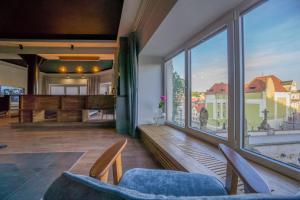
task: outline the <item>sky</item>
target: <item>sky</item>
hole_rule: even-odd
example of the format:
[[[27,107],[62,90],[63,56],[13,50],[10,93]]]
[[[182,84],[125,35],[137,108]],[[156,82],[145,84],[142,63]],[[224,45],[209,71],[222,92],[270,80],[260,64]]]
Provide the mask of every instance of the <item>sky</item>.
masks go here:
[[[298,85],[298,89],[300,89],[300,0],[270,0],[245,14],[243,18],[244,37],[245,81],[248,82],[258,76],[273,74],[283,81],[288,80],[295,80]],[[211,87],[214,83],[223,82],[228,82],[227,48],[227,31],[224,30],[213,37],[198,45],[191,49],[192,86],[192,91],[200,91],[204,92]],[[184,76],[184,56],[180,54],[176,57],[172,59],[173,63],[174,69]]]

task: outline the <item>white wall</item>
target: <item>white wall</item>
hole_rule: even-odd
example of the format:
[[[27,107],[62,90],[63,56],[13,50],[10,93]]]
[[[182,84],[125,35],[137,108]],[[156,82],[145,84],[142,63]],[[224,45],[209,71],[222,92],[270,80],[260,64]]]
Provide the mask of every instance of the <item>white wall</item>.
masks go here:
[[[163,74],[162,61],[163,63],[162,57],[158,57],[144,56],[139,56],[138,79],[138,125],[142,124],[146,124],[153,123],[153,119],[154,113],[158,106],[160,99],[160,97],[163,93]]]
[[[27,68],[18,66],[13,64],[8,63],[1,61],[0,62],[0,85],[11,86],[23,88],[25,89],[25,93],[27,93]]]

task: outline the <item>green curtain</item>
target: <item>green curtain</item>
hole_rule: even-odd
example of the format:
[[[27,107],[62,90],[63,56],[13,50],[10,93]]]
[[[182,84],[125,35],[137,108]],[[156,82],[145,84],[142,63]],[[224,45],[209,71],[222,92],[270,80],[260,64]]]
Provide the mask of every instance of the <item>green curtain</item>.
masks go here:
[[[138,45],[135,31],[127,37],[120,37],[120,42],[118,70],[119,77],[118,78],[118,88],[117,92],[116,113],[117,117],[116,124],[116,128],[118,133],[126,134],[127,133],[133,137],[137,136],[136,130],[137,122],[137,80],[138,58]]]
[[[134,32],[129,35],[128,42],[128,55],[127,86],[127,93],[128,97],[127,101],[128,107],[128,132],[132,137],[136,137],[137,135],[136,129],[137,125],[137,90],[138,92],[137,85],[137,81],[138,61],[138,44],[137,39],[136,32]]]

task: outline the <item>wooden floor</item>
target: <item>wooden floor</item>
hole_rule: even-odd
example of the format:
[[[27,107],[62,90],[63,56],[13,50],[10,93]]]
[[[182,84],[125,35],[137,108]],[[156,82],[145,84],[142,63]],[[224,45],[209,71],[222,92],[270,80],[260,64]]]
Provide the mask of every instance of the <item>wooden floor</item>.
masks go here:
[[[141,131],[141,138],[147,147],[153,152],[155,156],[162,164],[166,168],[191,172],[208,174],[214,176],[223,182],[225,181],[226,171],[226,160],[220,151],[216,147],[194,138],[176,129],[166,126],[143,125],[139,127]],[[251,163],[262,176],[267,183],[273,193],[278,194],[283,194],[292,195],[296,193],[300,190],[300,183],[296,182],[296,181],[276,173],[273,171],[253,163]],[[239,180],[239,190],[241,194],[243,191],[243,183]]]
[[[0,149],[0,154],[21,153],[55,152],[84,152],[83,156],[73,165],[70,171],[77,173],[88,175],[89,170],[91,166],[101,154],[108,147],[119,139],[127,136],[118,135],[114,129],[86,128],[70,128],[64,127],[60,128],[50,127],[45,127],[35,128],[31,127],[19,128],[12,128],[9,123],[16,120],[0,119],[0,144],[8,144],[8,148]],[[128,143],[123,154],[123,163],[124,171],[129,169],[138,167],[145,168],[162,168],[159,164],[138,140],[127,137],[128,139]]]

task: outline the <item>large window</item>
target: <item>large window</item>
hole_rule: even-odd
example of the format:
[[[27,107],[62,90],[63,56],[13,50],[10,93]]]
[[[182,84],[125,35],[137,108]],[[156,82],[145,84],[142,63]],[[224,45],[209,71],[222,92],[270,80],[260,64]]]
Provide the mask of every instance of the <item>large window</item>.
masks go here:
[[[244,60],[244,75],[245,79],[244,96],[244,113],[245,117],[244,132],[244,147],[252,151],[286,163],[300,169],[300,72],[300,0],[286,0],[284,1],[268,1],[242,16],[243,26]]]
[[[167,120],[170,122],[180,126],[184,127],[185,123],[185,56],[184,52],[182,52],[165,63],[166,81],[167,103]]]
[[[228,117],[227,115],[228,111],[228,78],[227,33],[227,29],[225,29],[212,36],[207,40],[201,43],[190,50],[191,60],[191,117],[190,126],[212,134],[218,136],[226,138],[227,137]]]
[[[87,95],[87,86],[85,85],[64,85],[54,84],[50,84],[50,94],[53,95]]]
[[[224,143],[238,150],[242,155],[259,163],[292,177],[300,171],[300,0],[273,0],[263,1],[245,1],[225,16],[211,24],[180,48],[186,50],[165,63],[165,88],[167,99],[167,120],[195,136],[215,144]],[[188,102],[184,97],[188,96]]]

